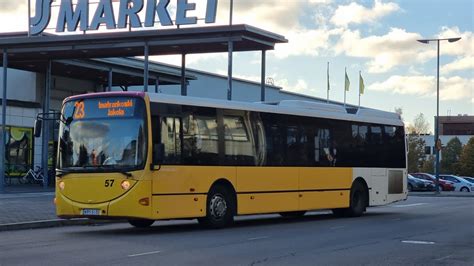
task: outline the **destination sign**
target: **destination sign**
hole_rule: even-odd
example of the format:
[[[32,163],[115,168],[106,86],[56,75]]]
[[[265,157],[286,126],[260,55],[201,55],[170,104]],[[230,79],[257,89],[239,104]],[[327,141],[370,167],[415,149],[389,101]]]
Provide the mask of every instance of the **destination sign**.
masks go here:
[[[216,17],[218,0],[199,0],[195,3],[185,0],[176,0],[176,9],[175,16],[173,21],[170,15],[169,7],[171,0],[102,0],[89,2],[89,0],[61,0],[55,1],[55,6],[59,2],[57,14],[52,14],[52,6],[53,0],[36,0],[35,7],[35,16],[30,19],[30,34],[35,35],[41,33],[48,28],[52,16],[57,17],[56,32],[76,32],[79,26],[80,31],[98,30],[101,25],[105,25],[107,29],[122,29],[127,28],[129,22],[131,28],[154,27],[157,20],[161,26],[186,25],[197,24],[198,18],[195,16],[189,16],[188,12],[197,10],[197,3],[206,9],[204,23],[215,23]],[[114,9],[113,2],[118,2],[118,15]]]
[[[136,106],[138,103],[138,113],[142,113],[143,110],[141,102],[137,102],[137,98],[114,97],[116,98],[100,98],[84,99],[70,102],[66,103],[64,113],[72,113],[74,120],[93,119],[102,118],[125,117],[129,117],[140,116],[137,112]]]

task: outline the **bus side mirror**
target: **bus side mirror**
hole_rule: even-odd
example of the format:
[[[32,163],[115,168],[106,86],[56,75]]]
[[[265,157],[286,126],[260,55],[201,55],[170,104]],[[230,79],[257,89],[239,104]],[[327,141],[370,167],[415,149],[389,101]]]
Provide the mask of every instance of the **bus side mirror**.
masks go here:
[[[153,147],[153,164],[156,165],[162,164],[164,160],[165,154],[165,148],[164,144],[160,143],[161,144],[154,144]]]
[[[36,121],[35,119],[34,130],[34,136],[37,138],[41,136],[42,126],[42,120],[38,119]]]

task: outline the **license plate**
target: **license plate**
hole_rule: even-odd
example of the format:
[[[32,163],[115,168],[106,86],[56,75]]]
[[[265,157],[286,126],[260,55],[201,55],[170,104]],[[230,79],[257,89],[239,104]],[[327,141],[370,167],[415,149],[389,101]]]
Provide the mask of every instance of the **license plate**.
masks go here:
[[[82,209],[81,212],[82,215],[88,215],[97,216],[101,214],[101,211],[98,209]]]

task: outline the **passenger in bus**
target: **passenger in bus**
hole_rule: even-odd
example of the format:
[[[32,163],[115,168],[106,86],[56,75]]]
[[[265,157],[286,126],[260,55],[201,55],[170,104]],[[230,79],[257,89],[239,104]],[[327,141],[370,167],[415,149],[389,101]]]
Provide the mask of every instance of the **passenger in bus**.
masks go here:
[[[328,148],[324,148],[324,150],[326,154],[327,159],[329,163],[329,166],[335,166],[337,161],[337,153],[336,142],[333,140]]]

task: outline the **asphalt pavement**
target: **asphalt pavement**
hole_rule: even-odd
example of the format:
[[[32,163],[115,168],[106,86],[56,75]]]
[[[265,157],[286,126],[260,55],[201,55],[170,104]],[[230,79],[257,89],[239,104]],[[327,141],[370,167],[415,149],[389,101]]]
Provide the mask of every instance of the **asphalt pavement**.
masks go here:
[[[75,219],[69,220],[59,219],[56,215],[54,201],[54,189],[50,188],[44,189],[38,185],[19,185],[6,187],[6,192],[0,195],[0,231],[53,227],[65,225],[76,225],[102,223],[105,221],[91,221],[87,219]]]
[[[69,226],[28,230],[16,230],[0,232],[0,265],[195,265],[398,265],[474,265],[474,197],[424,197],[412,196],[406,201],[381,207],[369,208],[366,215],[356,218],[336,218],[326,211],[312,212],[299,219],[282,218],[277,215],[263,215],[238,217],[235,226],[219,230],[204,230],[194,221],[161,221],[146,229],[136,229],[125,223],[82,226]]]
[[[52,227],[67,225],[77,225],[103,223],[109,221],[93,221],[86,219],[76,219],[68,220],[60,219],[55,215],[54,194],[54,188],[44,189],[37,185],[24,185],[22,186],[13,186],[7,187],[6,193],[0,194],[0,231]],[[450,192],[443,192],[438,195],[433,192],[411,192],[408,196],[441,197],[474,197],[474,193]]]

